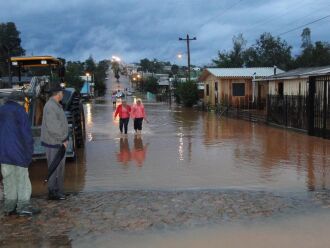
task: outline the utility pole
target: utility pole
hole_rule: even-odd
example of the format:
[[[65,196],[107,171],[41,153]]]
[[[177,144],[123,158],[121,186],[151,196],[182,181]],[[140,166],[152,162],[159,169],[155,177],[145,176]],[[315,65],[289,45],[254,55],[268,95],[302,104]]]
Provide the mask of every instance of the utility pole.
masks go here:
[[[195,37],[191,38],[190,39],[189,34],[187,34],[186,38],[179,38],[179,41],[186,41],[187,43],[187,47],[188,63],[188,78],[189,82],[191,80],[190,71],[191,67],[190,69],[190,41],[193,41],[198,39]]]

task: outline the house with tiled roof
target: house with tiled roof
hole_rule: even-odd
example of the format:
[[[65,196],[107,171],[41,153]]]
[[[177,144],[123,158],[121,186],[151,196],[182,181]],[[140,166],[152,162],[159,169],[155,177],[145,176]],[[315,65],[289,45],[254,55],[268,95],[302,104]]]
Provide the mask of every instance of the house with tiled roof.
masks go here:
[[[278,73],[282,73],[285,72],[275,67],[257,67],[253,68],[206,68],[199,78],[199,82],[203,82],[204,86],[204,103],[211,105],[223,104],[227,106],[250,108],[259,96],[263,96],[266,100],[268,89],[257,89],[253,83],[253,80],[258,79],[265,78]],[[260,95],[256,94],[257,91]]]

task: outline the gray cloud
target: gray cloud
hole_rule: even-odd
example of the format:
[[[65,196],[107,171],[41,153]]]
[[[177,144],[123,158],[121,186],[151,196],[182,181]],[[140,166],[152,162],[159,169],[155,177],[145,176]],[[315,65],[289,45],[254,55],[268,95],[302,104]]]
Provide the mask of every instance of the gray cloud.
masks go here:
[[[275,35],[308,22],[329,14],[330,4],[328,0],[283,0],[273,1],[251,0],[210,0],[206,1],[198,0],[165,0],[161,1],[151,0],[111,0],[107,1],[103,0],[50,0],[46,1],[36,0],[12,0],[4,3],[0,11],[0,22],[14,21],[21,32],[24,47],[28,54],[50,54],[74,60],[78,59],[83,60],[92,54],[97,60],[108,58],[115,54],[122,57],[128,62],[133,62],[145,57],[162,59],[181,64],[185,62],[176,60],[176,53],[185,51],[185,43],[177,41],[179,36],[185,36],[188,32],[192,36],[197,36],[198,40],[192,43],[192,64],[203,64],[208,63],[217,55],[217,51],[231,48],[232,36],[242,32],[248,41],[248,45],[252,44],[262,32],[270,32]],[[313,40],[330,41],[329,27],[330,18],[310,26]],[[299,52],[301,29],[281,37],[294,47],[295,54]]]

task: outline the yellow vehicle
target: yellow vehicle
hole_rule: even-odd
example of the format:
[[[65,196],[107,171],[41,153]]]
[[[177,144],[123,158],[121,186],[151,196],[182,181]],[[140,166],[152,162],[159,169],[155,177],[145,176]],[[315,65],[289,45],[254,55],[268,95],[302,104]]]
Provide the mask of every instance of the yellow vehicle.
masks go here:
[[[45,151],[41,144],[40,140],[43,109],[49,97],[49,91],[52,85],[59,82],[64,83],[65,70],[62,61],[51,56],[33,56],[29,57],[11,57],[11,64],[12,72],[18,76],[18,87],[7,89],[0,89],[0,98],[9,94],[14,91],[20,92],[24,101],[24,105],[32,125],[34,141],[34,158],[45,158]],[[67,157],[75,157],[77,153],[76,148],[84,146],[85,132],[85,121],[83,107],[80,93],[73,88],[65,88],[62,103],[65,112],[69,123],[70,129],[69,145],[67,151]],[[30,76],[28,82],[26,75]]]

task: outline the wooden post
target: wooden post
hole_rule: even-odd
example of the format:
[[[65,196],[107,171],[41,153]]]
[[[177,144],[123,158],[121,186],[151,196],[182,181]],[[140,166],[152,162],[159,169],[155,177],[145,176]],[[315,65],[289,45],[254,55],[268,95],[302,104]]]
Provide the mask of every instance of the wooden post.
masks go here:
[[[190,71],[191,70],[190,65],[190,41],[197,40],[197,38],[196,37],[192,38],[189,37],[189,35],[188,33],[185,39],[183,38],[179,38],[180,41],[186,41],[187,43],[187,48],[188,64],[188,80],[190,83],[191,78]]]

